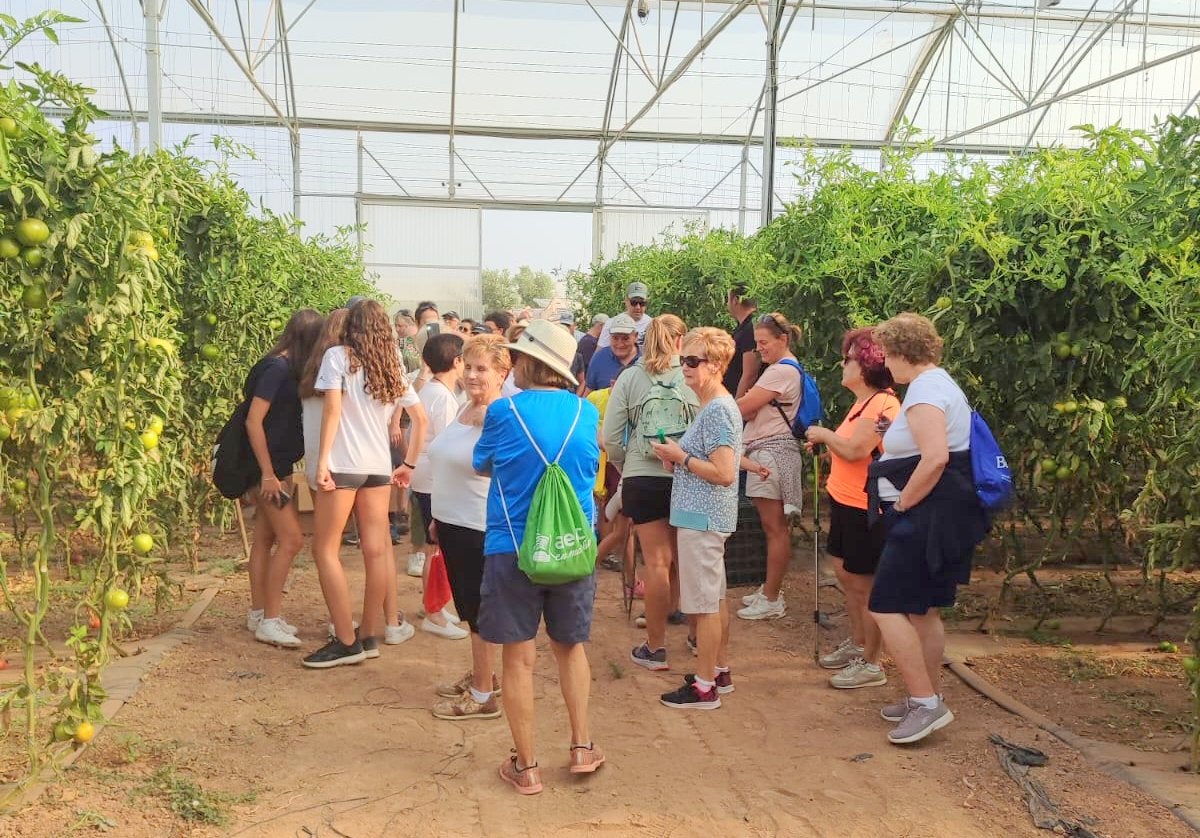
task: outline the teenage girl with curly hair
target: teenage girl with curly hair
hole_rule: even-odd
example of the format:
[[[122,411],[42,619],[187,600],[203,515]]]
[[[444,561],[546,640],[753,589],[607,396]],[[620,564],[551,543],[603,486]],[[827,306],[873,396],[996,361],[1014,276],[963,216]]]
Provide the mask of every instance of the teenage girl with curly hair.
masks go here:
[[[424,442],[425,416],[415,392],[407,384],[388,316],[378,301],[362,300],[350,308],[340,343],[325,350],[313,389],[324,394],[315,477],[320,496],[315,508],[313,555],[334,631],[329,643],[303,660],[309,668],[328,668],[378,656],[378,638],[388,590],[388,573],[394,573],[387,516],[391,484],[407,485]],[[341,534],[352,511],[356,515],[365,567],[364,600],[359,632],[354,631],[348,586],[338,555]],[[402,410],[410,416],[413,428],[406,461],[392,471],[389,442],[399,437]]]

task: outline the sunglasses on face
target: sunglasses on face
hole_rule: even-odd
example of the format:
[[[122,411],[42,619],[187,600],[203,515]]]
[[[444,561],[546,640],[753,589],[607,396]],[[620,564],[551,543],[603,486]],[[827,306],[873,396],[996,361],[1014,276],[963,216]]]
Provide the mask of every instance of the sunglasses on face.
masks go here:
[[[688,368],[696,369],[708,360],[707,357],[701,356],[688,355],[681,358],[681,362]]]
[[[629,300],[629,305],[637,307],[644,307],[647,305],[647,301],[644,299],[640,299],[634,298]]]
[[[457,331],[462,334],[470,335],[472,331],[471,327],[467,326],[461,326],[461,325],[457,327]]]

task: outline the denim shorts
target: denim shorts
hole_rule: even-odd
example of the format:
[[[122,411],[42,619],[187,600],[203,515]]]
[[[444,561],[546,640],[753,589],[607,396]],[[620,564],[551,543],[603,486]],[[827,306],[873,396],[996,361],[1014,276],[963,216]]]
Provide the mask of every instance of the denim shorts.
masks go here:
[[[589,641],[596,587],[595,574],[560,585],[536,585],[517,566],[516,552],[487,555],[484,562],[479,619],[479,633],[484,641],[500,644],[518,643],[534,639],[544,615],[547,633],[552,640],[566,646]]]

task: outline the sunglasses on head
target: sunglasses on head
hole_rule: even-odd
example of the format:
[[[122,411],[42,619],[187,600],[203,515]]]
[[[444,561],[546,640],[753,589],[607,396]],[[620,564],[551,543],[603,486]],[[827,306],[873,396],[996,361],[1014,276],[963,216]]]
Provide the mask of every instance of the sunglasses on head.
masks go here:
[[[687,355],[689,356],[683,356],[680,360],[686,367],[694,369],[699,367],[702,364],[708,361],[707,357],[701,356]]]
[[[779,334],[783,334],[788,331],[777,319],[774,314],[764,314],[759,318],[757,326],[770,326]]]
[[[641,307],[645,307],[647,303],[646,299],[634,298],[629,299],[629,304],[633,306]]]

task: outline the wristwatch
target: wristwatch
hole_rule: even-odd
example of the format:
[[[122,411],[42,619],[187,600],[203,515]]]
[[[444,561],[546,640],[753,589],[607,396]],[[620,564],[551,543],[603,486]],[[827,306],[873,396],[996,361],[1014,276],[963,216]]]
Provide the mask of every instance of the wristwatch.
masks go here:
[[[692,454],[687,454],[682,464],[685,471],[690,471],[689,466],[690,461],[694,458]]]

